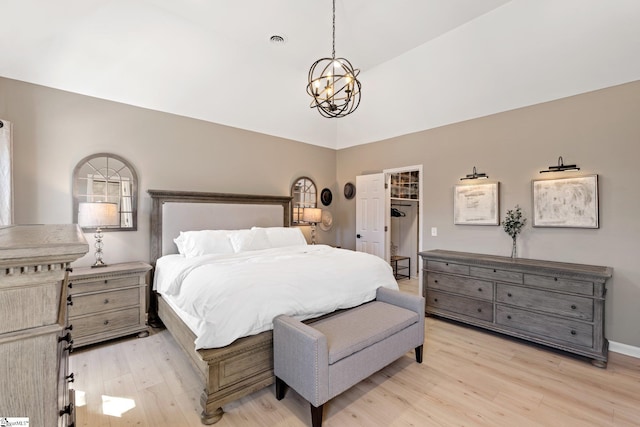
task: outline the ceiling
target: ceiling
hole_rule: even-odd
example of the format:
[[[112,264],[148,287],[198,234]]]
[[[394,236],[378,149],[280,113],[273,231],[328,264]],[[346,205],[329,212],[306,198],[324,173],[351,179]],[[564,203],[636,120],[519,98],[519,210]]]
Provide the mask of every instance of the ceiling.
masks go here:
[[[332,148],[344,148],[640,79],[640,2],[636,0],[605,2],[598,0],[336,0],[336,56],[348,58],[361,72],[362,102],[356,113],[341,119],[324,119],[311,108],[305,90],[308,68],[317,59],[331,55],[331,0],[0,0],[0,76]],[[286,42],[277,44],[270,42],[271,35],[281,35]]]

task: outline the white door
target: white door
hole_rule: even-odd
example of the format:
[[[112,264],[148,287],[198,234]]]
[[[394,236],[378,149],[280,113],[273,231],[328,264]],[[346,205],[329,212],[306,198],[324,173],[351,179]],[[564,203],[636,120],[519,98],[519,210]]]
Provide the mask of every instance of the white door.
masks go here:
[[[385,259],[385,209],[386,205],[385,188],[385,173],[365,175],[356,177],[356,250],[372,254]]]

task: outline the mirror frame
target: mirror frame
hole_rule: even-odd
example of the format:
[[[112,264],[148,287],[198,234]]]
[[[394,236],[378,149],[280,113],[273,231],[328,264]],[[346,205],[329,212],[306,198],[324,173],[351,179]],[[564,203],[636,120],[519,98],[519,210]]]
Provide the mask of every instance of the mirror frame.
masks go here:
[[[72,194],[73,202],[72,211],[74,224],[78,224],[78,215],[80,198],[90,196],[89,194],[81,195],[79,190],[78,185],[80,179],[79,174],[82,168],[90,161],[97,158],[106,157],[108,162],[109,157],[122,163],[125,167],[120,170],[128,169],[131,180],[131,203],[132,223],[131,227],[112,226],[102,227],[101,232],[122,231],[137,231],[137,216],[138,194],[138,179],[137,174],[130,162],[120,156],[110,153],[97,153],[85,157],[78,162],[73,171]],[[81,227],[84,232],[96,232],[96,227]]]
[[[291,187],[291,194],[292,198],[291,207],[291,225],[300,225],[309,224],[308,222],[301,220],[302,212],[297,210],[301,208],[317,208],[317,201],[318,193],[316,184],[311,178],[304,176],[295,179]],[[313,202],[301,202],[299,197],[296,197],[297,194],[308,194],[313,193]],[[303,191],[296,190],[300,186],[304,187]],[[306,196],[301,199],[306,200]],[[295,215],[297,211],[299,215]],[[303,181],[302,185],[299,183]],[[313,191],[310,190],[312,187]]]

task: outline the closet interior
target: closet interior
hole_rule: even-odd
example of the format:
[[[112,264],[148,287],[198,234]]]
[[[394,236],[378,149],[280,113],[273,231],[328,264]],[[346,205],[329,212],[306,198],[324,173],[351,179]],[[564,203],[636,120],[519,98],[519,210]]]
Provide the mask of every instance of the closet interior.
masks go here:
[[[390,245],[390,261],[397,279],[416,277],[418,273],[418,264],[417,255],[418,251],[419,217],[419,171],[414,170],[402,172],[389,173],[390,197],[390,227],[389,231]]]

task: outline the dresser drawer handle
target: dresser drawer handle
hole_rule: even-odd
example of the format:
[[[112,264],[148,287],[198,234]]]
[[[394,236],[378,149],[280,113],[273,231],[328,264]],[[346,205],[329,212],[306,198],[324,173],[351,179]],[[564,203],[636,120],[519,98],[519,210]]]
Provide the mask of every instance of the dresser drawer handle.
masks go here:
[[[480,313],[483,311],[481,310],[483,309],[479,308],[476,310]]]
[[[108,304],[109,303],[109,299],[107,298],[105,298],[104,303],[104,304]]]
[[[74,381],[74,373],[72,373],[68,375],[65,378],[69,383],[73,383]]]
[[[434,298],[434,302],[438,302],[438,298]]]
[[[109,320],[105,320],[103,323],[104,325],[108,325],[109,324]]]
[[[507,315],[507,319],[511,320],[512,316],[511,318],[511,315]]]
[[[573,305],[571,305],[571,309],[575,310],[577,308],[575,304]]]
[[[71,306],[73,305],[72,296],[68,296],[67,299],[67,305]]]
[[[482,288],[478,288],[478,291],[481,292],[484,290]]]
[[[512,297],[512,294],[511,293],[507,293],[508,298],[509,297]]]
[[[571,335],[575,335],[574,336],[578,333],[574,330],[571,330]]]
[[[434,283],[438,283],[438,280],[434,280]]]
[[[71,282],[68,283],[68,288],[72,289],[73,285],[72,287],[73,283]]]
[[[450,264],[448,262],[444,264],[447,266]]]
[[[73,409],[73,405],[71,402],[70,404],[65,406],[62,410],[59,411],[59,416],[61,416],[61,417],[66,414],[68,414],[70,415]]]
[[[554,281],[558,281],[558,278],[556,277],[554,277]]]
[[[497,272],[496,269],[493,269],[493,272],[496,273]]]
[[[67,334],[63,336],[58,337],[58,342],[66,341],[67,343],[71,343],[73,342],[71,338],[71,333],[69,332],[67,332]]]
[[[107,284],[108,282],[109,281],[105,279],[104,282],[104,284]]]

